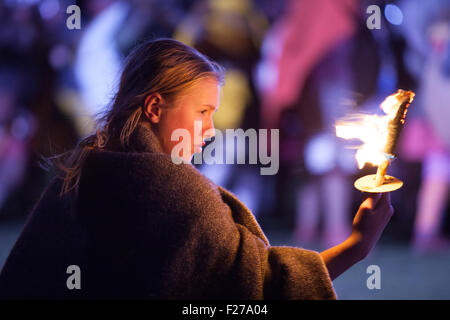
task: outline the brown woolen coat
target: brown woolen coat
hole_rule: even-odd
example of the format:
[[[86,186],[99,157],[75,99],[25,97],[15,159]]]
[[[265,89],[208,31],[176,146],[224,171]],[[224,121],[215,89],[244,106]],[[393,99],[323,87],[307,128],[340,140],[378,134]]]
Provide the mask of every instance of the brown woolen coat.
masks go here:
[[[169,156],[162,153],[158,140],[151,130],[139,125],[131,138],[132,149],[124,150],[111,145],[105,149],[92,151],[83,167],[78,196],[75,200],[57,197],[62,182],[56,179],[50,184],[33,210],[0,275],[0,298],[51,298],[64,299],[102,298],[125,299],[129,298],[158,299],[335,299],[336,297],[327,269],[318,252],[292,247],[271,246],[251,212],[230,192],[214,184],[190,164],[175,165]],[[81,289],[68,290],[66,282],[71,274],[66,272],[69,265],[78,265],[81,271]]]

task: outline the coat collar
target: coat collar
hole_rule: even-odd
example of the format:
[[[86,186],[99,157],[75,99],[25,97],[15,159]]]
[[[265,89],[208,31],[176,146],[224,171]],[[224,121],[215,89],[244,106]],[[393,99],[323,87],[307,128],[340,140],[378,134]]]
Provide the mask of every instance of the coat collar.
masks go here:
[[[141,123],[139,123],[131,135],[129,142],[130,146],[134,151],[139,152],[163,153],[163,150],[160,142],[158,138],[152,130]]]
[[[256,236],[263,240],[264,243],[269,246],[269,242],[252,213],[240,200],[227,190],[221,187],[216,185],[208,179],[210,182],[219,193],[223,201],[230,207],[233,218],[236,222],[243,225]],[[131,135],[128,148],[118,148],[116,144],[111,143],[108,148],[111,151],[120,150],[126,152],[135,152],[164,153],[158,138],[151,129],[142,124],[138,124],[138,125]]]
[[[139,123],[130,136],[129,141],[127,146],[122,146],[119,139],[111,139],[106,146],[106,150],[110,151],[129,152],[135,152],[140,153],[144,152],[153,153],[164,153],[160,142],[158,138],[152,130],[143,124]]]

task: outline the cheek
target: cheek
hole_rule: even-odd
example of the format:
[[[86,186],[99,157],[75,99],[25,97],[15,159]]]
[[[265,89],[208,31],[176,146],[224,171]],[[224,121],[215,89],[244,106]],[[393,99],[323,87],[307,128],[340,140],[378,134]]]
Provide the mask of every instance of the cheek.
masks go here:
[[[171,151],[175,146],[181,142],[186,143],[193,145],[194,137],[194,122],[189,119],[183,118],[184,119],[178,118],[174,118],[174,121],[167,123],[163,134],[165,138],[164,145],[165,145],[165,149]],[[176,136],[179,138],[172,142],[172,136],[176,130],[179,130],[182,129]],[[189,131],[189,136],[186,136],[185,130]],[[186,141],[183,139],[191,139]]]
[[[200,115],[193,113],[185,113],[187,114],[183,114],[183,116],[179,118],[179,120],[177,124],[178,128],[182,128],[186,129],[190,133],[192,140],[197,136],[201,135],[203,130],[204,124],[202,121],[202,117]]]
[[[168,121],[164,124],[164,132],[161,132],[165,138],[164,142],[166,149],[170,149],[182,141],[184,138],[180,137],[177,141],[171,141],[171,137],[173,132],[177,129],[184,129],[188,131],[190,136],[190,141],[187,142],[192,146],[197,143],[200,144],[205,131],[207,130],[208,123],[205,118],[202,122],[202,117],[198,114],[190,111],[188,106],[184,106],[184,109],[174,110],[167,117]],[[195,125],[196,121],[201,121],[201,124]],[[181,135],[184,137],[184,133]]]
[[[190,127],[186,127],[187,122],[183,113],[176,110],[170,111],[167,115],[166,121],[164,125],[165,126],[164,131],[165,135],[167,136],[169,140],[173,132],[178,129],[187,129]]]
[[[194,128],[194,122],[197,120],[201,120],[201,117],[200,117],[196,114],[194,112],[190,112],[190,108],[188,106],[184,106],[181,110],[173,115],[173,125],[172,125],[174,129],[181,128],[186,129],[190,131]]]

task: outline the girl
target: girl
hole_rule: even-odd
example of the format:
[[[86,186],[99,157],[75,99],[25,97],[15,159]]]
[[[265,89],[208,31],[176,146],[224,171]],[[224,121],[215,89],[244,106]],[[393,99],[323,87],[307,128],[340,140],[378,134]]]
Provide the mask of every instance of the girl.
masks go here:
[[[142,43],[128,56],[121,78],[119,89],[112,105],[100,123],[97,132],[80,142],[75,149],[56,158],[55,163],[61,172],[47,188],[31,214],[0,275],[0,296],[10,298],[90,298],[217,299],[334,299],[333,279],[367,255],[378,239],[393,212],[388,196],[372,195],[363,202],[354,220],[352,234],[342,243],[321,253],[293,247],[272,247],[252,214],[233,194],[211,182],[189,163],[195,151],[200,152],[204,141],[214,135],[212,116],[219,106],[219,93],[223,80],[223,69],[192,48],[169,38]],[[191,133],[190,152],[172,153],[179,141],[171,141],[172,133],[178,129]],[[201,121],[203,130],[194,130],[194,121]],[[180,164],[174,164],[173,156],[186,160]]]

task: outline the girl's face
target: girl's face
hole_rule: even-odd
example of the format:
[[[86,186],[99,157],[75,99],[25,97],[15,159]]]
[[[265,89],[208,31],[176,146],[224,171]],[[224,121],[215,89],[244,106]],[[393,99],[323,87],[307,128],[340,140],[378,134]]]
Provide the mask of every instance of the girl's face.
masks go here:
[[[220,87],[215,79],[211,78],[207,78],[198,81],[195,85],[186,89],[178,94],[172,105],[160,109],[160,113],[154,126],[164,152],[170,155],[174,147],[182,142],[185,146],[190,146],[190,150],[185,151],[180,155],[184,161],[190,162],[194,153],[201,152],[206,139],[214,137],[213,113],[219,108],[220,91]],[[190,135],[190,141],[182,141],[186,137],[178,135],[179,139],[175,141],[171,141],[172,134],[178,129],[185,129]]]

